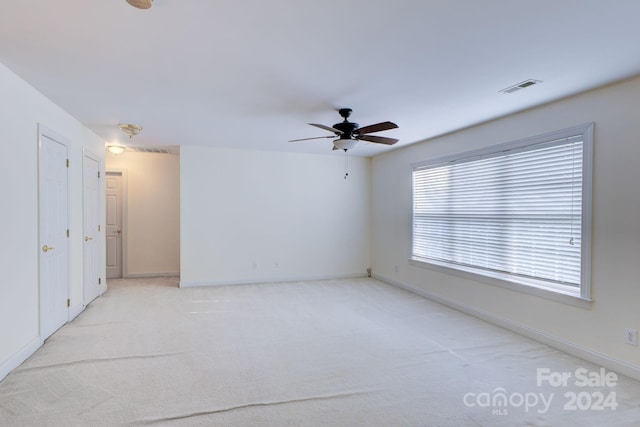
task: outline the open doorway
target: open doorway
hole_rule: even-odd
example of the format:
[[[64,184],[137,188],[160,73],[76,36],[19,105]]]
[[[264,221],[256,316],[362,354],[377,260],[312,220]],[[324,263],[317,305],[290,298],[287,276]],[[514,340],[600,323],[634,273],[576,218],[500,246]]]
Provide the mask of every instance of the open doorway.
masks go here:
[[[141,277],[180,276],[180,163],[179,152],[165,150],[141,151],[128,147],[123,153],[116,156],[107,151],[105,163],[106,174],[107,216],[106,228],[107,278],[132,278]]]

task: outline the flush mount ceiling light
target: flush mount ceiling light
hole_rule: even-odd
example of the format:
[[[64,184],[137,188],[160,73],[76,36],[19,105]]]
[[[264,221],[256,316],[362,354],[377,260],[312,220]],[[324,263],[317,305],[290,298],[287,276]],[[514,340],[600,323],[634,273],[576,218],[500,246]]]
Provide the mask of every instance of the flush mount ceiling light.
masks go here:
[[[154,0],[125,0],[132,6],[141,9],[147,9],[151,8],[153,1]]]
[[[125,151],[125,147],[117,145],[110,145],[106,148],[115,156],[116,156],[123,153]]]
[[[131,124],[119,124],[118,126],[122,131],[124,133],[128,135],[130,139],[134,136],[138,135],[143,128],[137,125]]]

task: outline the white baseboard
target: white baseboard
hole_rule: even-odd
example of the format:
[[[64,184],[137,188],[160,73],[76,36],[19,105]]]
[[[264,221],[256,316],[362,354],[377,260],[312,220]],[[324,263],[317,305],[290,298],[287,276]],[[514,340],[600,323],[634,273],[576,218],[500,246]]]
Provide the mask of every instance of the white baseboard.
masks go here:
[[[354,274],[334,275],[312,276],[279,278],[251,279],[225,280],[214,280],[206,281],[188,282],[180,281],[179,288],[202,287],[229,286],[237,285],[258,284],[285,283],[307,281],[332,280],[343,279],[349,279],[366,277],[366,275],[359,273],[352,273]]]
[[[85,307],[85,306],[81,304],[70,308],[69,311],[69,318],[68,320],[69,322],[76,318],[83,311]]]
[[[176,277],[180,276],[180,272],[161,272],[159,273],[131,273],[123,274],[122,278],[144,278],[165,277]]]
[[[39,336],[35,338],[20,350],[1,363],[0,364],[0,382],[13,370],[19,366],[29,357],[37,350],[43,345],[44,341]]]
[[[504,328],[521,335],[545,344],[571,355],[640,381],[640,366],[635,365],[612,357],[550,334],[532,328],[486,311],[464,304],[452,300],[424,290],[413,287],[387,277],[373,274],[373,278],[421,296],[459,311]]]

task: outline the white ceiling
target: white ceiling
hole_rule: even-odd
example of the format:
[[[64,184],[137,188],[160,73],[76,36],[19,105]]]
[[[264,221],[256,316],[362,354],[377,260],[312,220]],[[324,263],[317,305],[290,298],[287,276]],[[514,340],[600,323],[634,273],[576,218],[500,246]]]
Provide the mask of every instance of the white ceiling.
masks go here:
[[[351,119],[362,126],[388,120],[397,123],[400,128],[375,134],[401,139],[394,147],[361,143],[352,154],[370,156],[556,99],[640,73],[640,1],[634,0],[414,0],[274,0],[270,1],[194,0],[156,0],[150,10],[135,9],[122,0],[3,0],[0,6],[0,61],[106,140],[128,143],[116,124],[132,122],[145,128],[133,141],[139,145],[194,145],[332,154],[330,138],[289,144],[290,139],[329,135],[324,131],[305,124],[311,122],[331,125],[341,120],[335,109],[348,106],[354,110]],[[541,80],[541,84],[507,95],[497,91],[530,78]]]

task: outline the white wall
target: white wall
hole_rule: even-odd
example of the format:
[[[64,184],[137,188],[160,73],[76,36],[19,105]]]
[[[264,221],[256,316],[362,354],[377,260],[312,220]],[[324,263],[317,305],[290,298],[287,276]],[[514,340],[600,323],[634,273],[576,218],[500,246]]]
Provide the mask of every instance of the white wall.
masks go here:
[[[640,329],[640,169],[640,78],[636,78],[418,144],[387,153],[372,159],[372,261],[374,274],[386,280],[410,287],[469,309],[530,331],[539,337],[549,336],[551,342],[562,343],[590,355],[640,372],[640,349],[623,343],[623,331],[625,327]],[[411,163],[557,130],[595,121],[593,190],[592,297],[594,301],[588,310],[407,264],[411,248]],[[523,92],[509,96],[527,96]]]
[[[70,244],[70,294],[72,310],[76,312],[82,309],[83,294],[82,239],[83,234],[82,201],[82,166],[83,148],[88,150],[100,159],[104,158],[104,143],[100,138],[50,101],[0,63],[0,142],[3,154],[0,158],[0,180],[3,184],[1,218],[3,227],[0,249],[0,379],[41,344],[39,333],[38,286],[38,127],[40,123],[69,141],[69,208],[71,237]]]
[[[181,286],[188,286],[355,276],[364,276],[369,265],[370,223],[369,159],[349,157],[349,178],[344,180],[344,152],[334,152],[327,155],[313,155],[188,147],[181,148]]]
[[[180,160],[178,155],[172,154],[126,152],[118,156],[106,152],[106,170],[126,170],[127,188],[126,249],[122,252],[125,257],[123,277],[137,277],[167,275],[179,275],[180,263]]]

